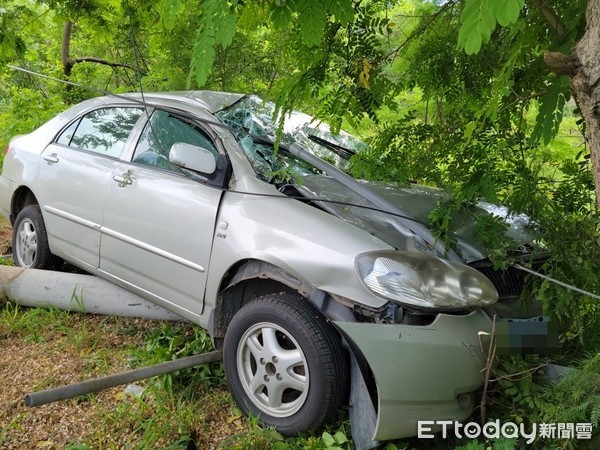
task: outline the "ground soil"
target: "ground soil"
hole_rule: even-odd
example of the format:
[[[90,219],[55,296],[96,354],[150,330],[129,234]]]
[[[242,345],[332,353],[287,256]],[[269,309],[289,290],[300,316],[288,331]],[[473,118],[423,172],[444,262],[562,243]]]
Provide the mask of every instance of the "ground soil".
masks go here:
[[[203,413],[186,425],[187,429],[181,429],[182,418],[166,414],[154,405],[152,398],[145,400],[145,407],[140,410],[138,401],[123,385],[93,394],[31,408],[25,407],[24,396],[33,392],[74,383],[87,379],[131,369],[131,348],[143,348],[143,337],[160,322],[134,318],[123,318],[73,313],[65,313],[54,322],[46,320],[43,331],[23,330],[18,321],[24,319],[23,315],[15,314],[13,323],[6,322],[6,310],[0,323],[0,448],[4,450],[20,449],[109,448],[144,448],[144,434],[139,425],[151,423],[156,432],[164,436],[152,446],[158,448],[168,447],[183,436],[191,436],[189,443],[177,448],[205,449],[218,448],[221,442],[235,434],[247,431],[246,421],[236,410],[232,402],[222,400],[230,398],[225,386],[214,387],[201,394]],[[134,383],[142,389],[150,381],[142,380]],[[124,408],[130,408],[117,419],[111,418]],[[154,413],[162,425],[152,423]],[[77,443],[86,443],[86,447],[77,447]],[[0,304],[0,309],[14,307]]]
[[[130,361],[131,349],[144,348],[143,336],[162,322],[131,318],[121,318],[73,313],[66,320],[63,314],[56,322],[46,320],[42,329],[28,329],[24,314],[13,305],[0,300],[0,449],[52,449],[77,448],[77,442],[92,442],[92,448],[141,448],[135,430],[135,417],[129,424],[126,418],[122,430],[116,429],[108,417],[128,402],[135,412],[136,400],[121,385],[84,398],[61,401],[33,408],[25,407],[24,397],[32,392],[73,383],[86,379],[131,369]],[[221,400],[230,396],[223,385],[208,393],[207,403],[211,395],[217,399],[202,415],[203,420],[186,431],[194,437],[186,448],[216,449],[222,441],[234,434],[247,431],[247,424],[231,402]],[[12,231],[9,223],[0,217],[0,254],[10,261]],[[159,447],[168,447],[173,441],[165,440]],[[143,380],[135,384],[144,387],[147,381]]]
[[[12,230],[10,224],[4,217],[0,216],[0,255],[6,255],[11,252]]]

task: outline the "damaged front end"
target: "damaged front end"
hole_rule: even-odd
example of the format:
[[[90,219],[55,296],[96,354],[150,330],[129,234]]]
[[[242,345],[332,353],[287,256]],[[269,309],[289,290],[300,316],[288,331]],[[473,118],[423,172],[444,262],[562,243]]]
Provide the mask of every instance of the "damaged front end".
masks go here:
[[[352,353],[351,376],[350,417],[354,440],[357,448],[372,448],[377,446],[379,441],[413,436],[417,434],[418,420],[465,420],[472,413],[475,403],[476,392],[482,385],[491,321],[480,308],[464,315],[438,313],[432,323],[425,325],[384,324],[352,322],[333,322],[345,337]]]
[[[359,447],[364,448],[375,446],[377,441],[413,436],[417,433],[418,420],[465,420],[474,408],[475,391],[481,387],[489,334],[492,327],[491,318],[481,309],[496,303],[497,293],[492,283],[477,271],[462,264],[449,262],[424,253],[389,251],[379,251],[360,255],[356,259],[356,270],[367,290],[389,301],[386,307],[376,311],[354,306],[355,312],[364,318],[362,322],[334,322],[345,338],[352,355],[352,387],[350,403],[354,439],[361,441]]]
[[[276,186],[280,193],[309,205],[354,226],[386,248],[355,255],[355,274],[361,285],[351,300],[335,294],[336,279],[325,285],[312,284],[324,294],[320,297],[304,293],[338,329],[351,355],[351,381],[350,412],[353,438],[357,448],[373,448],[380,441],[417,435],[418,421],[465,420],[473,411],[477,390],[483,385],[492,323],[499,290],[504,300],[523,289],[524,277],[511,276],[519,286],[511,286],[509,296],[501,289],[507,277],[495,273],[489,264],[488,251],[477,237],[474,215],[503,214],[509,225],[509,234],[518,246],[530,244],[535,238],[524,216],[509,217],[508,210],[482,203],[459,212],[455,219],[457,248],[450,248],[434,237],[429,227],[429,213],[448,196],[442,190],[417,185],[402,187],[354,179],[342,170],[349,148],[329,137],[316,136],[319,126],[310,127],[310,117],[289,116],[279,150],[274,152],[272,115],[264,113],[252,98],[216,115],[224,122],[253,136],[240,133],[238,140],[258,178]],[[365,300],[369,296],[381,301],[382,307],[369,306]],[[334,157],[318,153],[334,149]]]

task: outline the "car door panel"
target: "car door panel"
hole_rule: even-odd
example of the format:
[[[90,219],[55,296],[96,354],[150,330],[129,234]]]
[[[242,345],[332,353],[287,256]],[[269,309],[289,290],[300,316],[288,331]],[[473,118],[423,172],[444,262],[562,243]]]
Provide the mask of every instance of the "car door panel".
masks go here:
[[[37,183],[45,188],[38,190],[38,197],[46,223],[50,249],[56,254],[68,260],[96,269],[99,263],[100,231],[110,176],[118,164],[118,160],[71,148],[56,144],[50,144],[40,156],[47,162],[40,165]]]
[[[102,230],[100,267],[101,271],[152,296],[154,300],[168,307],[178,306],[196,314],[201,314],[203,297],[215,223],[221,192],[187,177],[167,171],[134,164],[121,163],[115,172],[115,176],[124,178],[128,183],[112,180],[109,186],[108,201],[105,209]]]
[[[119,156],[127,146],[129,135],[142,114],[143,109],[127,107],[104,107],[89,111],[72,122],[61,131],[56,140],[44,149],[37,179],[38,185],[43,188],[35,189],[46,221],[50,249],[57,255],[85,268],[96,269],[99,265],[100,231],[110,178],[119,163]]]

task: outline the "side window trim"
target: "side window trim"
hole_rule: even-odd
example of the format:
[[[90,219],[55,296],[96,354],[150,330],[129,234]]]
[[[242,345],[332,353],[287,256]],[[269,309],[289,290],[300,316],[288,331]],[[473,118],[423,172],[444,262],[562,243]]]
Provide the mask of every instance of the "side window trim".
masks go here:
[[[79,116],[74,120],[68,123],[68,125],[62,128],[60,132],[56,136],[53,141],[54,144],[61,145],[66,147],[70,147],[72,139],[75,134],[83,116]],[[73,131],[69,137],[68,143],[60,142],[60,141],[63,136],[69,129],[69,128],[75,124]]]

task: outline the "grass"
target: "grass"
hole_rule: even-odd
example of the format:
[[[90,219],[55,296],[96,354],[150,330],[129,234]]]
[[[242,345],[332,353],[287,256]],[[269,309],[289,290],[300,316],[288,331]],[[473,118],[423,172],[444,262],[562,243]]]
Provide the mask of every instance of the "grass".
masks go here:
[[[140,396],[123,386],[31,409],[25,408],[21,401],[25,394],[117,372],[212,350],[211,340],[205,331],[191,324],[73,313],[52,309],[22,308],[8,302],[0,305],[0,421],[0,448],[99,449],[249,449],[297,450],[302,449],[354,449],[347,414],[324,430],[294,438],[285,438],[274,430],[260,428],[256,417],[245,418],[236,406],[226,387],[221,363],[208,364],[135,383],[143,391]],[[385,444],[385,450],[424,448],[451,448],[476,450],[520,448],[516,442],[502,439],[487,443],[437,439],[421,441],[414,439]],[[576,448],[589,448],[580,440]],[[597,356],[592,376],[597,372]],[[592,404],[584,413],[595,410]],[[568,422],[567,418],[561,416],[560,421]],[[552,397],[544,401],[553,404]],[[565,397],[571,391],[567,386]],[[563,399],[562,403],[574,403]]]
[[[246,419],[236,406],[227,389],[221,363],[209,364],[138,382],[143,391],[141,396],[132,395],[124,386],[30,409],[23,407],[21,399],[24,394],[104,375],[212,350],[211,340],[205,331],[190,324],[70,313],[55,309],[24,308],[8,302],[0,305],[0,359],[8,348],[23,358],[7,364],[7,369],[14,374],[18,392],[4,392],[8,386],[0,383],[0,405],[10,404],[5,413],[0,406],[0,447],[88,449],[142,449],[153,448],[176,449],[248,449],[353,448],[348,422],[341,422],[324,432],[286,440],[274,430],[259,428],[256,418]],[[329,439],[338,436],[338,441]]]

